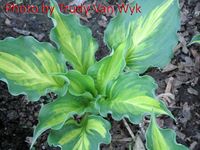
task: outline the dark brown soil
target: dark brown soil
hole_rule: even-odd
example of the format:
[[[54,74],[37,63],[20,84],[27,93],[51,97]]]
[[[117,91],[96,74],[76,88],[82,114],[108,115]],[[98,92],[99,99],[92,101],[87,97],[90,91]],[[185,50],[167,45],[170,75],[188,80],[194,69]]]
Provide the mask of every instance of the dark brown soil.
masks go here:
[[[166,97],[162,98],[168,103],[170,109],[173,113],[177,120],[177,122],[173,122],[170,118],[164,117],[159,118],[160,125],[163,127],[169,127],[175,129],[177,133],[177,138],[178,142],[182,143],[194,150],[200,150],[200,69],[200,45],[187,46],[193,35],[200,32],[200,4],[199,0],[180,0],[182,25],[179,34],[180,41],[175,50],[175,54],[170,66],[169,66],[163,71],[155,69],[150,69],[147,73],[155,78],[159,86],[156,94],[166,93],[166,87],[171,86],[170,91],[175,98],[168,102]],[[47,103],[53,99],[51,95],[41,98],[39,102],[33,103],[27,102],[25,95],[13,96],[9,94],[7,86],[4,82],[0,82],[0,150],[28,150],[33,131],[33,127],[37,124],[37,117],[42,103]],[[52,24],[51,20],[46,16],[42,14],[32,15],[20,15],[9,13],[4,13],[1,9],[0,18],[0,40],[10,36],[15,37],[22,35],[31,35],[41,41],[49,41],[49,37],[48,37]],[[108,54],[109,52],[103,41],[103,32],[111,16],[104,14],[96,14],[91,12],[91,17],[87,18],[88,22],[82,19],[82,23],[91,28],[94,36],[99,41],[99,49],[96,55],[98,60]],[[134,143],[130,140],[130,136],[122,122],[116,122],[110,119],[113,125],[111,132],[113,139],[114,139],[110,145],[103,145],[101,149],[106,150],[110,149],[117,150],[127,150]],[[46,141],[47,133],[40,138],[35,146],[36,150],[48,150],[59,149],[57,148],[50,148],[45,141]],[[144,143],[144,136],[140,128],[146,128],[146,123],[139,126],[129,124],[132,130],[135,134],[139,134]],[[37,0],[33,3],[39,5],[42,1]],[[1,0],[0,0],[1,7],[6,2]],[[126,140],[123,143],[122,140]]]

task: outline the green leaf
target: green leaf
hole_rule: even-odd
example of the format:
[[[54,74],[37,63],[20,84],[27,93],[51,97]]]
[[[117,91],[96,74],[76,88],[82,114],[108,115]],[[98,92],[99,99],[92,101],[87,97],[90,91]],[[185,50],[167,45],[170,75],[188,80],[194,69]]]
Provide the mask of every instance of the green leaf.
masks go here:
[[[81,115],[86,111],[90,109],[91,105],[91,100],[87,98],[81,97],[76,96],[76,97],[69,94],[68,94],[61,98],[60,98],[54,102],[48,104],[43,106],[40,111],[39,116],[39,122],[36,128],[35,128],[33,140],[32,145],[32,147],[38,137],[45,131],[48,129],[59,129],[62,127],[66,120],[67,120],[75,114]]]
[[[58,130],[51,131],[51,132],[48,138],[48,143],[51,145],[58,146],[62,147],[63,150],[99,150],[99,145],[102,143],[106,144],[110,143],[111,139],[111,137],[109,133],[110,127],[111,129],[110,123],[99,116],[95,116],[91,115],[92,116],[89,116],[79,124],[75,121],[73,120],[68,121],[63,127],[62,129]]]
[[[148,150],[190,150],[184,146],[180,144],[177,144],[176,139],[176,135],[174,131],[170,129],[162,129],[157,125],[155,116],[153,115],[152,114],[151,122],[148,128],[146,133],[147,145]]]
[[[107,85],[110,80],[116,79],[123,70],[125,66],[125,64],[124,53],[126,49],[125,48],[125,44],[124,46],[123,44],[119,46],[114,53],[111,54],[111,55],[104,58],[89,68],[88,73],[91,77],[92,76],[95,80],[96,87],[99,92],[99,93],[103,94]]]
[[[66,92],[68,83],[66,78],[55,74],[60,73],[66,73],[66,69],[64,57],[51,45],[48,43],[43,42],[39,42],[31,37],[20,37],[18,38],[7,38],[4,40],[0,41],[0,79],[8,83],[9,90],[13,95],[24,94],[28,94],[28,99],[33,101],[38,100],[40,96],[50,91],[55,92],[60,95],[64,95]]]
[[[192,38],[192,39],[189,45],[196,43],[200,44],[200,34],[196,35]]]
[[[51,17],[53,21],[54,25],[54,27],[51,31],[50,36],[51,40],[55,42],[60,50],[63,52],[66,59],[74,68],[82,73],[86,73],[89,66],[90,66],[95,63],[95,52],[98,48],[98,46],[97,42],[93,39],[92,34],[89,28],[82,26],[78,17],[74,15],[65,15],[61,13],[57,4],[55,0],[51,0],[51,6],[55,7],[54,11]]]
[[[97,92],[95,88],[94,80],[89,76],[87,75],[83,75],[77,71],[71,70],[73,71],[69,71],[66,76],[67,76],[67,77],[70,81],[69,88],[69,92],[74,95],[79,96],[85,94],[89,94],[93,96],[94,97],[98,96],[97,95]]]
[[[144,76],[142,77],[138,76],[138,74],[131,72],[127,73],[125,73],[121,75],[120,75],[118,79],[114,81],[109,83],[107,87],[106,94],[107,98],[99,100],[98,104],[100,108],[100,114],[104,116],[105,116],[109,113],[111,113],[114,119],[118,121],[125,117],[129,118],[130,121],[134,123],[139,123],[142,119],[144,115],[149,114],[153,111],[154,113],[159,114],[164,114],[169,115],[173,117],[164,104],[156,99],[154,95],[154,91],[157,86],[152,78],[148,76]]]
[[[180,26],[180,19],[179,8],[177,0],[158,0],[154,1],[150,0],[137,0],[132,4],[133,8],[136,4],[141,7],[141,13],[136,13],[130,16],[130,12],[124,13],[118,13],[117,17],[113,19],[109,24],[105,32],[105,40],[109,47],[115,49],[122,43],[125,43],[129,48],[126,54],[126,62],[128,67],[135,72],[142,73],[146,71],[150,67],[158,67],[162,68],[170,61],[172,54],[172,50],[176,45],[178,40],[176,34]]]

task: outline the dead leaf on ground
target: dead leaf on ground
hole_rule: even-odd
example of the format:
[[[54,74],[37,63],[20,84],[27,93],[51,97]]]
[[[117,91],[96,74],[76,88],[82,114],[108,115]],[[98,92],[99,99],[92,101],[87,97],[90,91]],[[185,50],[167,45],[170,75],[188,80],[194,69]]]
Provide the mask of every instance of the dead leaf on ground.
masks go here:
[[[171,64],[169,64],[164,68],[162,72],[164,73],[173,71],[174,70],[178,68],[177,66],[170,63]]]
[[[187,123],[191,118],[191,109],[187,102],[185,103],[184,103],[182,112],[183,118],[181,118],[180,123],[181,121],[184,125],[185,127]]]
[[[189,51],[187,47],[187,43],[185,39],[183,34],[179,33],[178,35],[180,43],[182,44],[182,52],[186,54],[188,54]]]
[[[188,93],[198,96],[198,91],[191,87],[190,87],[187,89]]]

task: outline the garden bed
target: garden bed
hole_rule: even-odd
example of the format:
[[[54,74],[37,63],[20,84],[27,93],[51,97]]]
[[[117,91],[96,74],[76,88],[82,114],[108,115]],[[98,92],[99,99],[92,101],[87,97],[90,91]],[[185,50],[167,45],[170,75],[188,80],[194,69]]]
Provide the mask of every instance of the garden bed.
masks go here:
[[[200,45],[187,46],[193,36],[200,31],[200,2],[197,0],[180,0],[181,14],[181,28],[178,34],[179,42],[177,46],[174,50],[174,57],[169,65],[164,70],[152,69],[149,70],[145,73],[152,76],[157,82],[159,86],[157,92],[164,101],[166,101],[170,109],[174,115],[177,121],[175,122],[171,119],[167,117],[163,117],[159,118],[159,124],[163,127],[167,127],[175,129],[177,134],[177,141],[189,147],[193,150],[200,150]],[[0,150],[29,150],[31,138],[33,133],[33,128],[37,123],[37,117],[42,103],[47,103],[54,100],[54,94],[49,94],[46,96],[41,98],[39,102],[33,103],[27,101],[25,96],[12,96],[8,91],[7,85],[1,81],[0,86]],[[1,10],[0,17],[0,39],[3,39],[7,37],[17,37],[21,35],[29,35],[33,36],[40,41],[49,41],[49,33],[52,26],[52,22],[46,15],[41,13],[35,14],[25,14],[7,13]],[[96,59],[99,60],[108,54],[109,51],[102,39],[106,27],[113,14],[103,14],[92,12],[91,11],[89,16],[81,16],[81,22],[92,30],[93,35],[97,40],[99,44],[99,48],[96,54]],[[125,150],[134,145],[130,133],[122,120],[118,123],[109,118],[112,123],[111,133],[113,140],[111,144],[102,146],[102,150],[107,150],[111,149],[116,150]],[[143,130],[146,128],[147,122],[143,123],[145,124],[135,125],[128,124],[136,137],[138,134],[144,144],[145,143]],[[46,140],[47,131],[38,141],[35,146],[36,150],[40,150],[44,149],[51,150],[60,148],[52,148],[47,145]],[[41,6],[41,1],[37,0],[33,2],[36,5]],[[109,5],[114,5],[116,4],[113,0]],[[2,7],[5,3],[4,1],[0,1]],[[163,94],[164,93],[172,93],[171,95]]]

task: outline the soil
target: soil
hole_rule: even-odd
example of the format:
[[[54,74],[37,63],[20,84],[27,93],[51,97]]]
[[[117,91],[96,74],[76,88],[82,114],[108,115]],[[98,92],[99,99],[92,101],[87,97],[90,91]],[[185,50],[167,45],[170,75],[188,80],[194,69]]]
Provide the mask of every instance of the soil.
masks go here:
[[[171,95],[165,95],[160,97],[167,103],[169,108],[176,118],[176,122],[167,117],[161,117],[158,119],[160,126],[172,128],[177,132],[177,141],[187,146],[192,150],[200,150],[200,67],[200,46],[198,45],[187,46],[191,39],[195,34],[200,32],[200,0],[180,0],[181,14],[181,28],[178,34],[179,38],[179,42],[177,46],[174,50],[174,57],[171,62],[164,70],[152,69],[148,70],[147,73],[148,74],[155,78],[159,86],[157,91],[157,95],[164,93],[171,93]],[[7,86],[4,82],[0,81],[0,150],[29,150],[30,142],[33,132],[33,128],[37,123],[37,116],[42,104],[47,103],[53,100],[55,97],[49,94],[41,98],[38,102],[34,103],[28,102],[24,95],[14,96],[10,95]],[[0,39],[3,39],[7,37],[17,37],[21,35],[31,35],[41,41],[46,41],[50,42],[48,35],[52,26],[51,20],[45,15],[40,13],[35,15],[29,14],[19,15],[12,13],[4,13],[1,8],[0,19]],[[82,16],[81,22],[91,29],[94,37],[98,40],[99,45],[99,49],[96,55],[97,61],[109,53],[109,51],[103,41],[103,34],[107,24],[111,17],[109,14],[97,14],[91,11],[90,16]],[[112,149],[117,150],[125,150],[130,148],[134,144],[129,133],[123,122],[116,122],[109,118],[112,123],[112,128],[111,133],[113,140],[111,144],[101,146],[101,150],[108,150]],[[143,143],[145,143],[143,130],[145,130],[148,122],[148,118],[146,118],[145,123],[138,125],[132,125],[128,123],[133,133],[141,138]],[[55,150],[60,148],[53,148],[48,146],[46,142],[48,131],[40,137],[35,147],[36,150]],[[35,0],[34,4],[40,5],[42,1]],[[0,0],[1,7],[7,1]],[[114,4],[115,0],[109,3]],[[64,1],[59,0],[60,3]]]

